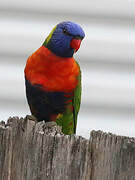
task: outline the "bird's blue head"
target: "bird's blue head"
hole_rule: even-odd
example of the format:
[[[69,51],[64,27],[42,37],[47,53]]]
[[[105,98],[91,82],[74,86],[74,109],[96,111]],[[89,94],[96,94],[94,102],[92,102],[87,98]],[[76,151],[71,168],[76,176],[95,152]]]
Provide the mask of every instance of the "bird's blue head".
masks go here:
[[[50,50],[58,56],[63,57],[72,57],[75,51],[76,52],[79,48],[82,40],[85,36],[85,34],[83,30],[78,24],[69,21],[67,22],[63,22],[55,26],[43,44],[43,46],[47,47]]]

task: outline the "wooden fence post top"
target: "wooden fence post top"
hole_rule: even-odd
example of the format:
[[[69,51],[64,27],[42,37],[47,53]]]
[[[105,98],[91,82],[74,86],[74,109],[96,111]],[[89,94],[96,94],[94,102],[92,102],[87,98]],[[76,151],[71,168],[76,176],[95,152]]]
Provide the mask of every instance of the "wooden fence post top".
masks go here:
[[[123,136],[119,136],[109,133],[105,133],[101,131],[92,131],[89,140],[84,138],[80,136],[72,135],[64,135],[61,131],[61,127],[57,126],[56,122],[45,123],[44,121],[37,123],[29,116],[26,116],[26,118],[22,118],[14,117],[8,119],[7,123],[1,122],[0,125],[0,173],[1,180],[64,180],[111,180],[135,180],[135,139]]]

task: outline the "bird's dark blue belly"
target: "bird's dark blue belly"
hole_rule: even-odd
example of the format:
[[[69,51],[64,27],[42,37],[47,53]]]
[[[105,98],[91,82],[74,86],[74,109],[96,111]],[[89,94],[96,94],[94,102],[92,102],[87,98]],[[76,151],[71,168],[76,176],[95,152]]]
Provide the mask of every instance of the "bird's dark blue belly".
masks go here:
[[[32,85],[25,77],[26,90],[26,94],[28,103],[30,107],[31,112],[38,120],[39,121],[45,120],[46,122],[49,121],[50,121],[50,116],[54,114],[55,115],[60,114],[58,113],[63,113],[66,109],[66,108],[68,101],[72,99],[73,95],[73,93],[57,92],[48,92],[42,89],[42,86],[38,84],[36,85]]]

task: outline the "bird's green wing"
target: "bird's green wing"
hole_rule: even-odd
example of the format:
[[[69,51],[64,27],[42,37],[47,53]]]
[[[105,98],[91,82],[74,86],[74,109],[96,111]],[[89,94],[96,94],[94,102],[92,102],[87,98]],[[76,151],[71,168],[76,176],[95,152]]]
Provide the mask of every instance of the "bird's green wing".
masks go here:
[[[75,134],[76,132],[77,121],[77,117],[79,110],[80,106],[81,94],[81,70],[78,76],[78,84],[74,91],[74,96],[72,100],[73,101],[69,103],[67,108],[66,110],[63,114],[59,114],[57,120],[56,119],[57,124],[61,126],[62,128],[62,132],[65,134]],[[80,67],[79,68],[80,70]]]
[[[73,102],[73,113],[74,127],[74,135],[76,132],[77,120],[77,116],[80,108],[81,96],[81,69],[78,76],[78,84],[74,92],[74,96],[73,100],[72,104]],[[77,62],[78,66],[79,66],[79,65]],[[80,67],[79,68],[80,70]]]

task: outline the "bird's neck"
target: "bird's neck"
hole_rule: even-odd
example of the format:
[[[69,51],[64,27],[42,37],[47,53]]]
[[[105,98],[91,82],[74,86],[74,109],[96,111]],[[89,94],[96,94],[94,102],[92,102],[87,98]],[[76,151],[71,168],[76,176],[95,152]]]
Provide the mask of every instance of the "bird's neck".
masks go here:
[[[48,42],[48,37],[43,44],[44,47],[48,49],[57,56],[64,58],[72,58],[74,53],[74,50],[73,49],[68,47],[68,45],[63,42],[65,41],[59,42],[56,43],[56,41],[49,39],[49,40]]]

